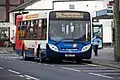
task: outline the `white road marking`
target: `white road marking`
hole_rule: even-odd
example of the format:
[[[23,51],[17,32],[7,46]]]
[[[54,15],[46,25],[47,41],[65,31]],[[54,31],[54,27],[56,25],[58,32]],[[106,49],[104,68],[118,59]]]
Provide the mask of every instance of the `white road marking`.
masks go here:
[[[19,75],[21,77],[25,77],[23,75]]]
[[[37,62],[30,62],[34,64]]]
[[[87,73],[89,74],[102,77],[107,78],[113,79],[114,77],[107,76],[99,74],[93,73]],[[81,72],[81,70],[77,70],[72,68],[62,67],[61,68],[68,70],[79,72]]]
[[[0,69],[5,69],[2,67],[0,67]]]
[[[6,57],[2,58],[5,59],[9,59]]]
[[[102,77],[113,79],[113,77],[103,75],[94,73],[87,73],[89,74]]]
[[[49,65],[53,67],[56,65]]]
[[[40,64],[42,63],[37,63]]]
[[[32,78],[25,78],[29,80]]]
[[[28,78],[25,79],[31,78],[29,79],[39,80],[40,80],[40,79],[27,75],[23,75]]]
[[[72,68],[62,67],[61,68],[68,70],[76,71],[77,72],[81,72],[81,70],[77,70]]]
[[[8,71],[16,74],[21,74],[19,72],[12,70],[8,69]]]
[[[5,58],[3,56],[0,58]]]
[[[46,66],[49,64],[44,64]]]

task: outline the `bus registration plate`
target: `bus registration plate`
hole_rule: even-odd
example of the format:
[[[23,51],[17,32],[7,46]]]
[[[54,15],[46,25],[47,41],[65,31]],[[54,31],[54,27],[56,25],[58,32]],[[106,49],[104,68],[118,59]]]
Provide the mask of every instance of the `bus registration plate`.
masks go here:
[[[65,57],[75,57],[75,54],[65,54]]]

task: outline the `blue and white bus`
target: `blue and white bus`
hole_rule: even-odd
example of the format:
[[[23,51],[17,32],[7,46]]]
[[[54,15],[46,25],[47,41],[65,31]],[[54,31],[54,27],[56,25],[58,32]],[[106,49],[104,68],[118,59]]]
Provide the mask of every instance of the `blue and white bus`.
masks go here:
[[[74,61],[79,62],[83,59],[90,59],[91,57],[92,50],[91,39],[92,30],[91,25],[91,17],[89,12],[79,11],[72,11],[61,10],[57,11],[51,11],[48,13],[32,14],[28,14],[22,15],[22,19],[20,15],[18,17],[17,26],[16,24],[17,29],[16,38],[16,52],[20,55],[22,55],[24,59],[31,57],[34,58],[38,58],[40,62],[44,61],[45,60],[65,60],[63,59],[72,60],[76,60]],[[20,16],[20,20],[19,18]]]
[[[89,12],[79,11],[64,11],[60,10],[62,11],[52,11],[49,13],[48,24],[48,41],[46,45],[46,58],[53,59],[60,59],[58,60],[69,59],[77,61],[75,62],[80,62],[82,58],[83,59],[90,59],[91,57],[92,50],[91,39],[91,19],[90,14]]]

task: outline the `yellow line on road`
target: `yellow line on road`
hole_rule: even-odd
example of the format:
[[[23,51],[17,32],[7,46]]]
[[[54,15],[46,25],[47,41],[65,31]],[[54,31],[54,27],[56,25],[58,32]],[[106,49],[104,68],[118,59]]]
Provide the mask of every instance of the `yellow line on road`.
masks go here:
[[[96,67],[100,65],[90,64],[85,64],[89,66],[93,66]]]

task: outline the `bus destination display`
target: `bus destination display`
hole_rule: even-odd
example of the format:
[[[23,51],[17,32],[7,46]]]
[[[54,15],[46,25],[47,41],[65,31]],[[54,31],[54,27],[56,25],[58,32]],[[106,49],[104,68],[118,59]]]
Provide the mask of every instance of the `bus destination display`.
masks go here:
[[[73,12],[56,12],[56,18],[83,18],[84,17],[83,13]]]

